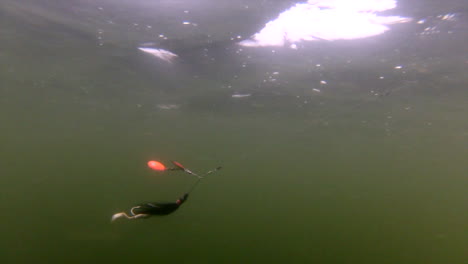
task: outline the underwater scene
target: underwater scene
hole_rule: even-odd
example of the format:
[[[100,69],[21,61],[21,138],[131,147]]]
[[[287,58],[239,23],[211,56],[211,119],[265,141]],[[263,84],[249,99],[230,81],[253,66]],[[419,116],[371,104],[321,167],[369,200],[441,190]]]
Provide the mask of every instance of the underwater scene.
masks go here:
[[[240,0],[73,0],[2,0],[0,4],[0,198],[1,218],[0,257],[2,263],[338,263],[377,264],[468,264],[468,12],[466,0],[429,1],[389,0],[260,0],[256,1]]]

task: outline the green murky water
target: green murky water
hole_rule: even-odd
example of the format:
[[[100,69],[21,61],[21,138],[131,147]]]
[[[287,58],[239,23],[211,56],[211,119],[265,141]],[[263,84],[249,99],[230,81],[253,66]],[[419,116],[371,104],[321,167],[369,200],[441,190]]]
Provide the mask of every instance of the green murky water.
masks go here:
[[[0,169],[1,247],[3,263],[119,263],[138,262],[185,263],[465,263],[467,259],[467,203],[468,112],[466,78],[461,74],[464,61],[447,59],[453,67],[445,74],[436,69],[413,76],[410,89],[400,83],[386,96],[374,96],[362,91],[379,90],[380,84],[371,82],[354,90],[344,90],[346,84],[354,88],[352,80],[346,79],[337,88],[319,95],[301,90],[306,80],[291,73],[288,85],[293,88],[286,94],[281,88],[272,95],[233,99],[229,90],[219,88],[219,77],[200,74],[190,66],[174,69],[162,67],[153,75],[141,54],[123,54],[109,46],[105,49],[87,40],[64,33],[64,39],[31,29],[14,20],[3,29],[0,80],[0,116],[1,132]],[[158,174],[146,168],[149,159],[177,160],[199,173],[221,165],[223,170],[204,179],[180,210],[166,217],[110,223],[111,215],[144,201],[175,200],[193,184],[196,179],[182,173]]]

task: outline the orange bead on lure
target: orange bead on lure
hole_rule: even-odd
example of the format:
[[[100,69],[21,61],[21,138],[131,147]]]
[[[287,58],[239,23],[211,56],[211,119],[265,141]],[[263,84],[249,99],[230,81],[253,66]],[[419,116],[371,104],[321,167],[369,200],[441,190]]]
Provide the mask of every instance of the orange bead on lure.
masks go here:
[[[148,167],[154,170],[158,171],[162,171],[166,170],[166,169],[165,165],[160,162],[151,160],[152,161],[148,161]]]

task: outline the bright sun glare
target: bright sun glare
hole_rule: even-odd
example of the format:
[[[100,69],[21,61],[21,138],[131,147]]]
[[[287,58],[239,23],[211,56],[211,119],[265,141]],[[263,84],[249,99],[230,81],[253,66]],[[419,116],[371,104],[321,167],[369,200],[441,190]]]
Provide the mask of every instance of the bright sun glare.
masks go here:
[[[388,24],[403,23],[411,21],[412,19],[398,16],[380,16],[377,12],[388,10],[396,7],[396,0],[310,0],[306,3],[300,3],[281,13],[276,20],[268,22],[262,30],[254,35],[251,39],[240,42],[239,45],[252,47],[263,46],[282,46],[288,44],[293,48],[296,47],[295,43],[302,41],[325,40],[331,41],[343,39],[346,40],[375,36],[383,33],[389,29]]]

